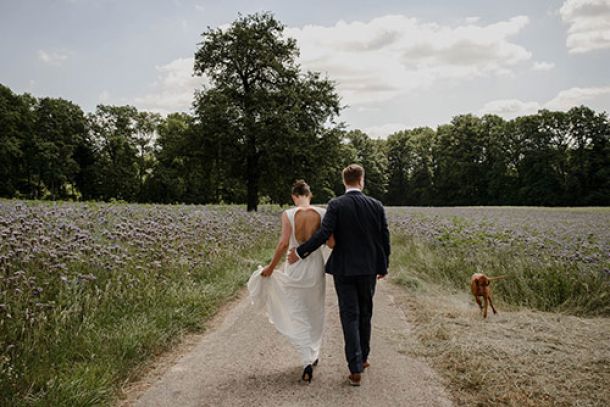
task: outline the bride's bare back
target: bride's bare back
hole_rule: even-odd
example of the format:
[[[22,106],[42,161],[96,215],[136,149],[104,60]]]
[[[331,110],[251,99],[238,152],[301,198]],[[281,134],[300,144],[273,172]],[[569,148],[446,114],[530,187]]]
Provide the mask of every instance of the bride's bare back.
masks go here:
[[[321,222],[321,218],[318,212],[313,208],[309,208],[305,209],[301,209],[296,212],[294,216],[295,232],[295,237],[298,242],[302,243],[306,241],[320,228]]]

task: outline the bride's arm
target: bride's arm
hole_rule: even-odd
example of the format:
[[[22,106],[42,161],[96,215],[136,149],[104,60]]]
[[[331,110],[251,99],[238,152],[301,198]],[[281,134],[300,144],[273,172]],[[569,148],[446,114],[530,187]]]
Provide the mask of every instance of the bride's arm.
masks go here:
[[[267,266],[262,269],[261,275],[265,277],[270,276],[273,272],[277,265],[288,249],[291,231],[291,226],[286,213],[284,212],[281,217],[282,223],[282,229],[280,237],[273,257],[271,261]]]

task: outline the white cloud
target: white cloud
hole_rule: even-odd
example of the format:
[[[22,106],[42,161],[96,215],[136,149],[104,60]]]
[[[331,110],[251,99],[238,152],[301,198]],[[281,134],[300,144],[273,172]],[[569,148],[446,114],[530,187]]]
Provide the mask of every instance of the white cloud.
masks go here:
[[[516,117],[535,114],[542,109],[546,109],[554,111],[566,111],[576,106],[585,105],[597,111],[603,111],[610,112],[610,86],[602,86],[600,87],[592,87],[582,88],[576,87],[561,91],[554,98],[543,103],[532,101],[524,101],[517,99],[506,99],[490,101],[483,106],[478,112],[479,115],[491,114],[495,114],[507,119],[512,119]],[[403,123],[390,123],[381,125],[369,127],[362,129],[365,133],[374,138],[384,138],[393,133],[400,130],[410,129],[417,126],[410,125]],[[434,127],[441,123],[431,123],[425,124],[419,122],[417,128],[426,125],[430,127]]]
[[[560,15],[563,21],[569,24],[568,34],[566,44],[571,53],[584,53],[599,49],[610,48],[610,0],[566,0],[560,9]]]
[[[66,52],[38,50],[37,54],[39,59],[43,62],[47,64],[57,66],[61,66],[68,58],[68,53]]]
[[[287,35],[296,38],[301,52],[300,62],[307,69],[328,73],[330,78],[337,81],[339,93],[347,104],[354,105],[363,103],[384,101],[416,89],[426,88],[440,81],[455,80],[463,81],[474,80],[479,77],[511,74],[515,66],[531,58],[531,53],[523,47],[510,41],[510,37],[519,33],[529,22],[528,17],[520,16],[489,25],[474,25],[474,19],[466,25],[453,26],[422,22],[416,19],[400,15],[390,15],[373,19],[367,22],[350,22],[340,21],[333,26],[308,25],[301,28],[287,28]]]
[[[193,101],[193,96],[196,89],[201,89],[202,85],[206,82],[204,78],[192,76],[194,60],[191,56],[190,58],[179,58],[165,65],[157,66],[156,69],[159,73],[158,80],[152,84],[152,91],[144,95],[134,99],[135,105],[141,109],[166,114],[179,111],[188,111]]]
[[[539,71],[548,71],[552,70],[555,66],[555,64],[554,63],[544,62],[534,62],[532,66],[532,70]]]
[[[604,97],[610,96],[610,86],[603,87],[588,87],[586,88],[574,87],[570,89],[561,91],[556,97],[546,103],[545,107],[552,110],[567,110],[575,106],[588,103]],[[606,111],[608,107],[606,104]]]
[[[426,22],[400,15],[390,15],[373,19],[367,22],[350,22],[340,21],[332,26],[309,25],[299,28],[287,28],[286,35],[297,39],[301,54],[299,61],[305,69],[324,73],[337,82],[337,89],[345,104],[353,106],[372,106],[415,90],[424,89],[443,81],[470,81],[485,76],[511,75],[516,66],[530,59],[532,54],[523,47],[510,41],[510,37],[519,33],[530,22],[526,16],[520,16],[488,25],[477,24],[478,20],[471,18],[468,24],[455,26]],[[201,87],[203,79],[192,76],[193,58],[179,58],[165,65],[156,67],[159,73],[159,79],[148,93],[135,99],[135,104],[142,108],[162,112],[188,110],[192,102],[194,90]]]
[[[480,17],[476,16],[471,16],[473,17],[467,17],[465,20],[466,23],[468,24],[472,24],[476,23],[480,21]]]
[[[198,12],[202,12],[202,13],[206,11],[206,9],[204,5],[199,4],[195,4],[195,8]]]
[[[507,99],[505,100],[497,100],[486,103],[479,112],[480,115],[489,114],[494,114],[510,119],[520,116],[534,114],[541,108],[540,104],[537,102],[526,102],[516,99]]]
[[[390,135],[398,131],[408,129],[411,127],[404,123],[389,123],[381,125],[368,127],[361,130],[372,138],[385,138]]]
[[[604,86],[600,87],[589,87],[585,88],[575,87],[565,90],[560,91],[554,98],[544,103],[540,103],[535,101],[523,101],[516,99],[497,100],[486,103],[478,114],[496,114],[508,119],[524,115],[534,114],[541,109],[547,109],[555,111],[566,111],[576,106],[586,105],[596,110],[608,111],[610,106],[610,86]]]

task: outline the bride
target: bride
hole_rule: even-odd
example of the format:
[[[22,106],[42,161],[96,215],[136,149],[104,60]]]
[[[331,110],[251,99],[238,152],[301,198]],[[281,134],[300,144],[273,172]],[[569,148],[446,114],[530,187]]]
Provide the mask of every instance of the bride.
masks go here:
[[[325,282],[324,265],[326,256],[323,248],[317,250],[305,259],[292,265],[284,262],[279,270],[276,267],[286,252],[306,241],[319,229],[326,210],[309,205],[312,197],[309,185],[302,180],[297,180],[292,187],[292,200],[296,206],[283,212],[281,217],[282,227],[280,238],[271,262],[265,268],[260,268],[252,274],[248,283],[248,288],[252,302],[258,308],[265,309],[270,321],[280,333],[286,336],[299,353],[304,367],[302,380],[310,383],[313,376],[313,367],[317,365],[321,344],[324,321]],[[334,239],[332,236],[326,244],[330,248],[334,247]]]

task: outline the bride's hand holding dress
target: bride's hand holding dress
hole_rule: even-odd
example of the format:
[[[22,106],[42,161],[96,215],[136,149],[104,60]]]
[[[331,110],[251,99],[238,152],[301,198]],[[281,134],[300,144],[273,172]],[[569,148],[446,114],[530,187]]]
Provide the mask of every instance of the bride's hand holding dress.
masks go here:
[[[264,277],[269,277],[273,272],[280,261],[286,252],[289,246],[290,241],[291,229],[290,222],[285,211],[281,216],[282,228],[279,240],[275,250],[274,256],[270,263],[262,269],[260,274]]]

